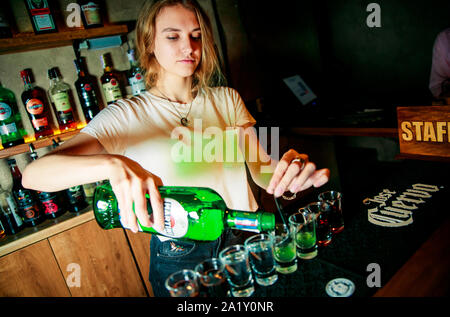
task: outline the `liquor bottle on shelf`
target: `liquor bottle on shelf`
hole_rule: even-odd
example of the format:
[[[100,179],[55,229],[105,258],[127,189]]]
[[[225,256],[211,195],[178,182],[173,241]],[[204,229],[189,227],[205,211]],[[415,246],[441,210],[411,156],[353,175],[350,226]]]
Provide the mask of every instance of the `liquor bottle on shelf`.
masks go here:
[[[101,6],[100,1],[96,0],[79,0],[78,3],[80,6],[80,10],[83,23],[84,27],[86,28],[103,27],[101,11]]]
[[[11,193],[0,186],[0,218],[5,228],[6,234],[12,235],[17,233],[24,228],[24,224],[22,219],[19,215],[17,206]]]
[[[25,0],[26,5],[27,9],[35,34],[39,34],[52,32],[56,32],[57,28],[55,22],[54,16],[51,11],[48,0]]]
[[[132,89],[132,94],[136,96],[143,92],[147,91],[146,90],[145,80],[143,75],[142,70],[139,66],[138,62],[137,62],[135,57],[135,53],[133,49],[129,49],[127,52],[128,59],[130,63],[130,68],[127,73],[128,81]]]
[[[152,228],[140,225],[140,231],[161,235],[172,238],[205,241],[212,241],[218,238],[226,227],[234,229],[257,232],[274,230],[275,220],[274,214],[262,212],[248,212],[229,209],[219,194],[210,188],[165,186],[159,187],[159,191],[164,201],[164,208],[165,226],[163,231],[159,232]],[[96,188],[93,202],[94,214],[99,225],[104,229],[118,228],[122,226],[116,198],[110,184],[106,183]],[[152,213],[150,198],[146,194],[148,213]]]
[[[95,82],[93,76],[89,76],[85,70],[82,60],[73,60],[77,71],[78,78],[75,82],[75,86],[77,93],[83,112],[85,118],[87,123],[91,121],[94,117],[94,116],[98,114],[100,110],[99,103],[97,96],[95,92]]]
[[[24,139],[23,137],[27,134],[23,127],[20,113],[18,109],[16,99],[14,93],[10,90],[4,87],[0,84],[0,127],[1,141],[4,148],[10,147],[24,143]]]
[[[67,206],[70,212],[74,212],[75,213],[79,212],[87,207],[88,207],[88,202],[87,202],[83,187],[80,185],[72,187],[71,187],[65,190],[65,193],[67,198],[67,202],[68,202]],[[53,143],[52,148],[55,149],[55,148],[60,145],[53,139]]]
[[[12,36],[12,30],[9,18],[11,15],[8,1],[2,1],[0,5],[0,38],[11,38]]]
[[[122,91],[120,85],[120,79],[118,74],[113,69],[111,59],[111,55],[107,53],[102,55],[101,56],[101,60],[104,73],[101,77],[101,82],[103,90],[107,103],[108,104],[114,103],[116,101],[122,98]]]
[[[41,209],[43,212],[45,217],[51,219],[56,218],[64,214],[67,210],[67,205],[65,199],[65,195],[64,191],[50,192],[36,191],[38,199],[41,205]],[[34,147],[31,143],[29,144],[30,150],[30,156],[33,161],[38,159],[38,156],[34,149]]]
[[[25,69],[20,72],[24,85],[24,90],[21,95],[21,98],[26,110],[33,127],[36,139],[47,136],[53,135],[53,130],[50,125],[50,119],[49,121],[50,112],[49,103],[46,94],[45,90],[39,87],[34,85],[31,80],[31,74],[29,69]]]
[[[45,218],[41,211],[39,206],[39,202],[36,196],[36,192],[32,190],[24,188],[21,183],[22,175],[18,167],[15,159],[8,159],[7,162],[10,168],[13,179],[12,193],[19,210],[19,214],[22,218],[25,225],[28,226],[35,226],[44,220]]]
[[[54,67],[48,70],[48,77],[50,81],[49,94],[57,119],[60,131],[67,131],[76,130],[77,124],[75,117],[75,113],[72,93],[69,85],[63,81],[61,79],[58,73],[58,69]]]

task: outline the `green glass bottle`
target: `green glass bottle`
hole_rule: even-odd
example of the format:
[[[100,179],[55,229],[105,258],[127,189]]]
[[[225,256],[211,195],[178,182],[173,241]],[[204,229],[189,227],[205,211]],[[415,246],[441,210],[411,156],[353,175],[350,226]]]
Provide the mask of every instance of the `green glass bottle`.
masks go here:
[[[0,130],[1,142],[4,148],[10,147],[24,143],[24,139],[23,137],[27,134],[24,128],[21,120],[21,116],[17,106],[16,99],[14,93],[10,90],[2,86],[0,82]]]
[[[226,227],[234,229],[257,232],[274,230],[275,218],[272,213],[260,212],[248,212],[229,209],[219,194],[210,188],[163,186],[158,189],[164,201],[165,227],[161,233],[152,228],[139,225],[141,231],[177,239],[204,241],[214,241],[220,236]],[[94,214],[99,225],[104,229],[109,229],[122,227],[116,199],[110,184],[106,183],[96,188],[93,202]],[[152,213],[150,201],[147,193],[147,199],[148,213]]]

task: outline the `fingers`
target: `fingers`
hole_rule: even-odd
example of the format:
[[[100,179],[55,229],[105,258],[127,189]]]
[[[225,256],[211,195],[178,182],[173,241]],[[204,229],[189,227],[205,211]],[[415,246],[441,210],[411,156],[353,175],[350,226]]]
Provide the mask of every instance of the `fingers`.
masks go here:
[[[267,189],[268,193],[278,197],[282,196],[284,192],[288,191],[295,193],[302,191],[312,186],[319,187],[325,184],[329,179],[330,171],[327,169],[316,170],[316,165],[313,163],[308,161],[308,156],[304,154],[300,154],[293,150],[289,150],[282,158],[276,167],[274,173]],[[296,158],[300,158],[303,162],[297,160],[293,161]]]
[[[158,189],[158,185],[151,179],[148,183],[148,193],[149,193],[152,210],[152,214],[150,220],[151,226],[157,231],[162,232],[164,229],[164,210],[163,206],[164,204]]]

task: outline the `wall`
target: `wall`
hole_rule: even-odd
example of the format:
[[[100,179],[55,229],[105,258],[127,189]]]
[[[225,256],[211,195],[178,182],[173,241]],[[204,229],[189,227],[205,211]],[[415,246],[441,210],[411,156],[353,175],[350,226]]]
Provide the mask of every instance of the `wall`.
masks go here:
[[[428,90],[432,48],[436,35],[445,28],[450,27],[449,15],[450,9],[450,2],[446,0],[427,1],[421,0],[351,0],[295,1],[282,0],[262,4],[258,1],[250,0],[240,0],[239,4],[242,18],[259,67],[264,73],[264,94],[273,100],[286,101],[292,105],[297,100],[286,98],[282,95],[290,93],[280,83],[282,78],[296,74],[300,75],[322,99],[328,101],[328,106],[343,110],[347,108],[394,107],[400,105],[431,104],[431,95]],[[369,14],[366,10],[368,3],[379,3],[381,10],[381,28],[369,28],[366,23],[366,19]]]

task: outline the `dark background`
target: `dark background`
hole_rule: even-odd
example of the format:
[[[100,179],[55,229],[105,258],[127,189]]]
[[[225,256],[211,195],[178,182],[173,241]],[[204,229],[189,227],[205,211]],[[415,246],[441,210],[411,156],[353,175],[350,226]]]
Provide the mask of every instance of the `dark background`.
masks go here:
[[[280,0],[272,2],[264,2],[253,0],[238,0],[238,5],[240,17],[247,35],[253,58],[261,77],[262,96],[267,107],[274,114],[302,107],[300,103],[281,80],[298,73],[319,98],[321,109],[325,109],[328,113],[346,113],[368,108],[385,109],[388,126],[395,126],[395,110],[396,106],[431,105],[432,96],[428,88],[429,82],[433,44],[438,33],[444,29],[450,27],[450,1],[446,0],[427,1],[423,0],[381,0],[377,1],[347,0],[304,1]],[[369,28],[365,21],[370,13],[365,10],[370,3],[378,3],[381,9],[381,27]]]

